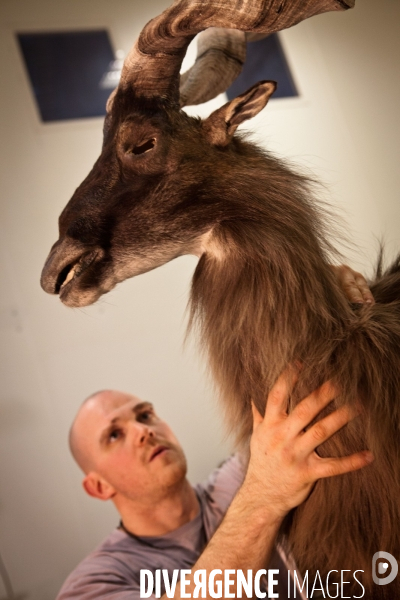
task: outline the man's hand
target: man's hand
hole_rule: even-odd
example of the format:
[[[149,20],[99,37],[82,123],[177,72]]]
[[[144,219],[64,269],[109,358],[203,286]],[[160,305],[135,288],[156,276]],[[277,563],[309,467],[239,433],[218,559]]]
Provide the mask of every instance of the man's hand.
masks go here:
[[[281,375],[269,393],[264,419],[253,405],[254,424],[250,447],[251,453],[248,469],[243,486],[249,501],[258,512],[265,510],[280,520],[293,508],[302,503],[308,496],[316,480],[341,474],[362,468],[372,462],[374,456],[366,450],[343,458],[320,458],[314,450],[350,421],[357,416],[356,410],[345,406],[336,410],[316,423],[306,431],[303,431],[312,421],[334,398],[337,392],[331,383],[327,382],[299,403],[289,416],[287,412],[288,399],[296,378],[295,372],[292,368]]]
[[[299,403],[290,415],[286,414],[290,392],[297,378],[293,368],[280,376],[268,396],[264,419],[253,406],[254,426],[250,445],[251,455],[245,480],[232,502],[221,524],[192,569],[192,577],[189,586],[191,594],[195,588],[195,573],[204,569],[208,574],[213,570],[254,570],[263,569],[270,559],[275,540],[284,517],[293,508],[305,500],[317,479],[337,475],[361,468],[374,460],[370,452],[362,452],[343,458],[321,458],[314,452],[317,447],[357,415],[348,408],[339,408],[304,432],[305,428],[334,397],[336,392],[331,384],[327,383]],[[173,598],[181,598],[180,583]]]
[[[375,303],[373,296],[363,275],[353,270],[349,267],[345,265],[334,266],[336,265],[330,265],[337,279],[340,286],[346,297],[350,302],[362,304],[364,303],[373,304]]]

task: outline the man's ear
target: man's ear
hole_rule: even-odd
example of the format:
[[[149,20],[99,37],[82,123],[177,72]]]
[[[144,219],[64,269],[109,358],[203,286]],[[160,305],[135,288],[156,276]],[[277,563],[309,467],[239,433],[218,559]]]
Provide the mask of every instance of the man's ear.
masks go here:
[[[107,500],[111,498],[115,495],[115,489],[97,474],[93,472],[89,472],[85,477],[82,483],[85,490],[90,496],[103,500]]]
[[[238,126],[244,121],[255,116],[264,108],[277,86],[276,82],[270,81],[261,81],[253,86],[248,90],[212,113],[207,119],[203,121],[203,128],[212,145],[224,146],[229,143]]]

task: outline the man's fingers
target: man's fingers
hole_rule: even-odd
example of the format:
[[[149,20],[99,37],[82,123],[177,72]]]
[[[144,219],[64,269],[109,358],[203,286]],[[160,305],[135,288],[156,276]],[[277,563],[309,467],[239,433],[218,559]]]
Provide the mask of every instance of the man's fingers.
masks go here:
[[[297,404],[290,416],[291,423],[294,435],[300,433],[303,429],[307,427],[314,418],[338,395],[338,391],[332,383],[333,382],[328,381]]]
[[[350,302],[363,304],[362,303],[374,304],[375,302],[366,280],[363,275],[353,270],[346,265],[335,266],[331,264],[331,267],[335,274],[339,283],[347,298]]]
[[[344,266],[342,266],[341,276],[339,280],[344,291],[349,301],[355,303],[363,303],[364,301],[363,296],[360,289],[355,277],[356,273]]]
[[[366,281],[364,277],[360,274],[356,274],[355,279],[355,283],[357,286],[363,302],[370,304],[374,304],[376,302],[375,301]]]
[[[318,460],[313,467],[313,474],[316,480],[321,478],[325,478],[343,474],[360,469],[373,462],[374,458],[373,454],[369,451],[363,451],[346,457],[338,458],[330,458],[322,459],[318,457]]]
[[[321,444],[327,440],[349,422],[356,417],[359,413],[357,410],[348,406],[343,406],[322,419],[316,423],[305,432],[301,440],[301,445],[302,449],[305,454],[312,452]]]
[[[289,366],[278,378],[268,394],[266,406],[266,416],[275,417],[286,415],[287,411],[289,398],[298,376],[298,370],[293,366]]]

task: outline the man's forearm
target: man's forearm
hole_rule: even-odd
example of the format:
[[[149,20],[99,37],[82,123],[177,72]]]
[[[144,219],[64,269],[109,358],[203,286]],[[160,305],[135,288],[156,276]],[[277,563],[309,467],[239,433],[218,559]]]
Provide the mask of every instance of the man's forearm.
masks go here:
[[[207,546],[191,570],[191,575],[185,577],[184,593],[193,597],[193,593],[196,587],[196,571],[206,571],[206,582],[211,571],[219,569],[223,572],[228,569],[236,572],[241,569],[245,574],[249,568],[254,572],[265,567],[269,561],[277,534],[283,518],[261,504],[260,500],[254,501],[254,490],[252,485],[245,480],[229,508],[222,522]],[[181,598],[181,583],[177,583],[174,599]],[[210,598],[208,585],[206,585],[206,598]],[[236,593],[235,585],[232,585],[230,591]],[[236,580],[235,575],[231,575],[231,580]],[[198,597],[204,597],[200,593]],[[163,600],[167,598],[163,595]]]
[[[233,501],[222,522],[203,554],[199,559],[198,563],[204,559],[204,565],[210,557],[212,568],[258,569],[265,567],[269,560],[277,534],[283,519],[264,506],[260,507],[261,501],[253,502],[250,493],[254,495],[254,490],[244,482]]]

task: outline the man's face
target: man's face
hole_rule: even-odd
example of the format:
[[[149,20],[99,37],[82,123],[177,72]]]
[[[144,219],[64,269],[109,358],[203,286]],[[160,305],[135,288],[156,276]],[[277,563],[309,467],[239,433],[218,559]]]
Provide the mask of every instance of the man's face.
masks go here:
[[[186,460],[182,449],[168,425],[157,416],[152,405],[128,394],[112,391],[100,393],[87,401],[83,406],[75,423],[75,434],[83,444],[83,450],[90,463],[90,471],[97,473],[113,487],[116,493],[133,500],[144,501],[161,496],[183,480],[186,474]]]

